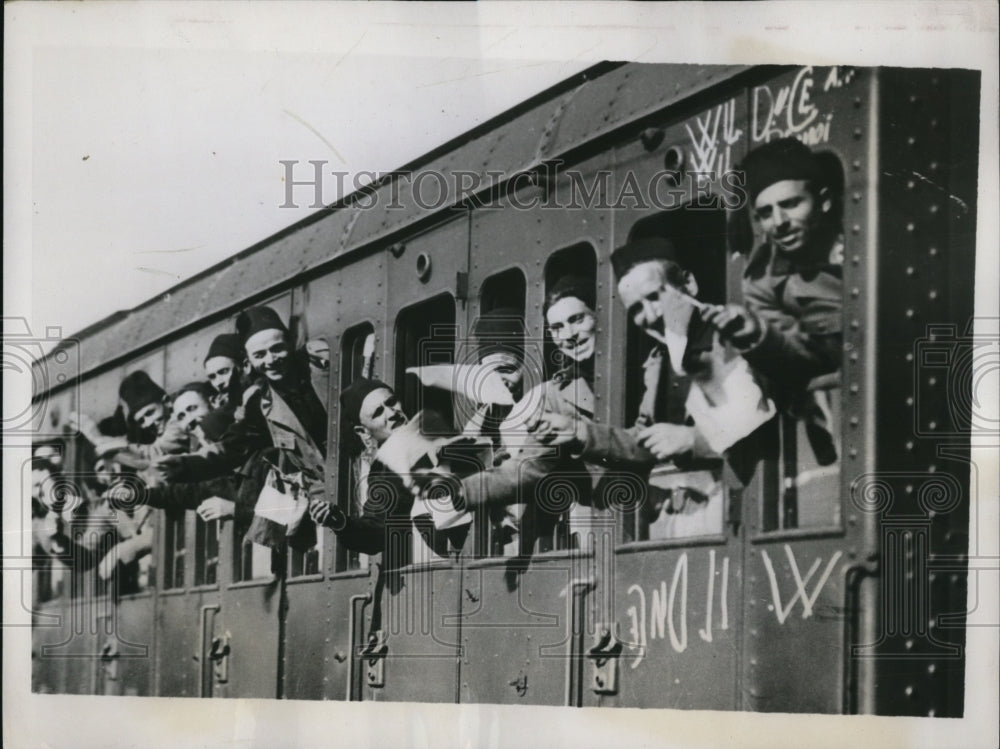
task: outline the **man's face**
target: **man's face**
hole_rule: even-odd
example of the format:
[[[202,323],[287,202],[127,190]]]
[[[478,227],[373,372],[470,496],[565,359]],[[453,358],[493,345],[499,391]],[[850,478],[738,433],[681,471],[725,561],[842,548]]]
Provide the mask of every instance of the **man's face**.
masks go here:
[[[225,392],[229,386],[235,371],[236,363],[228,357],[222,356],[217,356],[206,360],[204,367],[207,379],[214,389],[219,393]]]
[[[581,299],[567,295],[550,306],[546,314],[546,320],[553,339],[560,351],[571,359],[577,361],[584,361],[593,356],[595,349],[595,334],[596,320],[593,312]]]
[[[173,418],[185,431],[190,432],[197,426],[203,416],[209,413],[210,407],[206,400],[200,393],[193,391],[184,391],[173,400]]]
[[[494,352],[483,357],[481,361],[482,365],[490,367],[499,375],[510,392],[516,393],[523,383],[524,377],[524,370],[522,362],[512,354],[504,352]]]
[[[618,284],[619,296],[631,321],[649,336],[660,342],[665,341],[665,329],[664,310],[666,306],[661,298],[661,292],[668,283],[682,293],[692,297],[696,296],[698,288],[696,281],[691,273],[682,271],[679,266],[671,265],[672,270],[670,274],[661,261],[650,261],[637,264],[631,268],[623,275]]]
[[[814,240],[823,215],[830,210],[830,201],[826,199],[818,201],[805,180],[783,180],[769,186],[759,193],[754,202],[754,215],[766,237],[777,250],[787,253],[794,253],[809,247]]]
[[[283,331],[275,329],[267,329],[259,332],[251,336],[245,343],[245,347],[250,365],[255,371],[272,381],[280,381],[286,377],[290,361],[290,350]]]
[[[376,445],[381,445],[395,429],[405,424],[407,420],[398,399],[392,391],[387,388],[379,388],[369,393],[362,402],[359,417],[360,425],[357,430],[362,430],[375,441]]]
[[[156,401],[142,407],[135,413],[134,420],[144,434],[156,435],[160,430],[164,423],[166,418],[166,410],[162,401]]]

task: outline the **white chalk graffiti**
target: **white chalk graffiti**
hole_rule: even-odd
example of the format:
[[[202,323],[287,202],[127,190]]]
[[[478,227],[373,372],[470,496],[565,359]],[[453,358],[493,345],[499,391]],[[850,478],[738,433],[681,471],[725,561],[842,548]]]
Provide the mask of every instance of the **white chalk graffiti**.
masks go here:
[[[803,579],[794,554],[789,545],[785,544],[784,549],[796,587],[795,593],[787,603],[783,605],[777,579],[772,562],[766,550],[761,550],[761,554],[769,579],[773,603],[773,609],[779,624],[784,624],[797,600],[802,600],[802,619],[809,618],[812,614],[814,604],[842,553],[839,549],[831,557],[815,585],[811,594],[807,591],[807,585],[821,565],[822,559],[816,558]]]
[[[743,134],[742,130],[736,127],[735,118],[736,99],[732,99],[695,117],[696,134],[689,123],[684,125],[691,141],[690,160],[692,170],[699,172],[713,172],[720,174],[731,169],[731,149]]]
[[[756,86],[753,91],[751,125],[754,143],[785,137],[797,137],[809,146],[829,142],[833,112],[821,113],[810,97],[815,83],[812,66],[801,68],[791,84],[774,90],[768,85]],[[847,85],[853,77],[853,70],[848,69],[842,77],[834,66],[823,83],[823,91]]]
[[[638,599],[635,605],[629,606],[627,613],[630,623],[629,642],[637,647],[636,654],[630,666],[635,669],[644,660],[648,641],[669,639],[672,649],[678,653],[684,652],[688,646],[687,623],[688,593],[688,555],[686,551],[680,555],[676,563],[668,591],[666,580],[661,580],[657,588],[653,588],[649,597],[649,615],[647,620],[647,593],[640,585],[634,584],[626,591],[629,596],[636,595]],[[713,600],[715,592],[716,562],[716,550],[710,550],[708,572],[705,628],[697,630],[700,638],[707,642],[712,642],[713,618]],[[729,629],[727,602],[725,598],[728,588],[729,558],[723,557],[721,579],[721,611],[720,630]]]

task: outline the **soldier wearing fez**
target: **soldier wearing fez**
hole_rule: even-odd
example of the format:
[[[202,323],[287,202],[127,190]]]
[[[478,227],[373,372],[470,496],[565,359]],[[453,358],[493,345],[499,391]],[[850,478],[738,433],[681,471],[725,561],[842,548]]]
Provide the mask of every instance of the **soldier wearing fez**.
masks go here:
[[[241,404],[241,365],[247,356],[238,335],[230,333],[217,335],[211,343],[203,363],[206,378],[214,391],[210,404],[213,409],[226,408],[233,410]]]
[[[836,384],[834,374],[840,369],[842,353],[842,267],[844,248],[833,169],[807,146],[791,137],[764,144],[750,152],[738,169],[744,170],[751,217],[764,241],[751,250],[743,281],[744,307],[716,308],[708,319],[723,330],[752,366],[769,381],[769,393],[782,408],[803,420],[819,465],[836,462],[836,444],[830,432],[829,407],[824,390]]]
[[[289,331],[276,313],[268,307],[252,307],[240,313],[236,321],[236,330],[252,373],[252,382],[243,394],[244,415],[242,420],[234,422],[221,441],[221,449],[215,454],[174,456],[161,459],[156,465],[175,481],[191,481],[212,478],[240,466],[250,457],[267,448],[279,448],[295,458],[307,472],[322,478],[326,449],[327,413],[313,388],[307,367],[293,349]]]

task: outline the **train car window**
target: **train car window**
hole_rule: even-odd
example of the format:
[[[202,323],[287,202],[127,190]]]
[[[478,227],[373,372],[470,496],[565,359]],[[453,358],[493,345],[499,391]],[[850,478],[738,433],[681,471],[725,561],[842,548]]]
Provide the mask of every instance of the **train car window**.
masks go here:
[[[562,399],[582,418],[593,419],[595,412],[594,367],[597,354],[597,326],[596,292],[597,254],[590,244],[582,243],[555,251],[549,257],[544,268],[545,300],[543,313],[544,333],[543,355],[545,376],[549,383],[557,389]],[[581,491],[577,502],[557,517],[541,522],[539,527],[552,529],[538,542],[538,551],[579,548],[586,533],[581,530],[590,525],[595,512],[591,504],[592,492]]]
[[[726,498],[722,482],[722,462],[720,458],[695,456],[687,453],[654,466],[648,478],[645,501],[622,512],[622,540],[626,542],[653,541],[715,535],[722,533]],[[658,423],[693,426],[694,422],[686,405],[693,383],[687,373],[678,375],[668,355],[655,340],[629,320],[625,356],[625,387],[626,425],[636,430]],[[655,214],[636,223],[628,235],[630,240],[648,237],[665,237],[677,248],[679,264],[692,275],[697,285],[696,299],[703,303],[720,304],[726,301],[726,215],[722,209],[700,210],[682,208]],[[686,351],[690,351],[694,339],[688,338]],[[698,335],[689,326],[688,335]]]
[[[405,412],[412,417],[419,413],[424,413],[423,432],[427,437],[444,437],[456,434],[455,413],[452,394],[443,388],[425,387],[419,378],[405,371],[411,367],[456,364],[457,334],[454,298],[449,294],[443,294],[404,309],[398,315],[396,320],[395,361],[395,393],[400,397]],[[425,516],[414,521],[417,531],[411,537],[413,542],[410,561],[415,564],[431,561],[444,555],[445,548],[440,536],[432,531],[429,518]],[[441,418],[426,418],[430,414]]]
[[[454,364],[457,335],[454,298],[449,294],[443,294],[402,310],[396,319],[395,364],[395,391],[400,398],[407,413],[411,416],[420,411],[430,410],[442,417],[445,430],[453,429],[454,423],[452,400],[448,392],[439,388],[424,387],[416,376],[406,374],[406,369],[412,367]]]
[[[164,572],[164,589],[184,588],[185,583],[184,579],[185,571],[185,557],[186,547],[185,543],[186,525],[186,518],[182,515],[174,516],[165,514],[164,521],[164,542],[165,556],[163,568]]]
[[[512,268],[491,276],[482,283],[480,293],[480,314],[484,314],[493,310],[501,308],[513,308],[524,312],[526,299],[526,280],[523,272],[517,268]]]
[[[376,340],[374,328],[370,323],[364,323],[348,329],[342,336],[341,345],[340,388],[341,392],[357,379],[375,377],[374,364],[376,349]],[[341,437],[338,459],[338,484],[337,497],[343,511],[350,516],[362,515],[366,486],[365,481],[368,464],[358,455],[353,435],[346,434]],[[368,568],[368,556],[346,549],[341,543],[337,545],[336,571]]]
[[[204,521],[199,516],[195,521],[195,586],[218,584],[218,573],[220,542],[221,520]]]
[[[830,151],[816,154],[825,172],[831,209],[821,216],[813,234],[822,251],[822,264],[806,273],[789,275],[786,280],[773,270],[767,239],[753,211],[748,211],[753,235],[753,257],[762,261],[763,270],[750,274],[755,288],[778,289],[773,307],[763,310],[773,326],[795,331],[806,338],[813,369],[821,361],[823,371],[808,379],[798,377],[775,396],[779,413],[776,429],[772,430],[768,456],[763,463],[762,532],[777,532],[796,529],[838,528],[841,524],[841,376],[843,352],[839,332],[843,327],[842,285],[844,168],[838,157]],[[783,364],[794,375],[796,361]]]
[[[524,273],[518,268],[512,268],[492,275],[481,284],[479,299],[479,317],[498,310],[507,310],[523,319],[525,315],[527,284]],[[474,552],[477,556],[511,556],[517,553],[516,543],[505,530],[516,507],[479,513],[474,524],[475,531]],[[494,454],[501,449],[498,425],[503,413],[494,410],[491,415],[488,405],[472,403],[456,396],[459,425],[464,431],[473,431],[490,439]],[[471,335],[458,356],[461,362],[477,363],[479,358],[479,345],[475,335]],[[537,355],[532,356],[526,352],[526,364],[530,367],[533,360],[536,371],[541,371]],[[475,330],[475,322],[471,329]]]

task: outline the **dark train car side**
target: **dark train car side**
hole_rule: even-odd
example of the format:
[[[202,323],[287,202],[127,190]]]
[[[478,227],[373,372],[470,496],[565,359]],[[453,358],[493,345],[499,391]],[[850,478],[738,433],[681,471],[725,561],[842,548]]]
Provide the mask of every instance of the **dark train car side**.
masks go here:
[[[979,76],[960,70],[601,65],[530,100],[359,193],[130,311],[79,334],[80,380],[40,392],[56,425],[75,409],[103,416],[114,409],[120,379],[142,369],[169,390],[198,377],[208,343],[251,303],[273,306],[302,340],[324,341],[330,364],[311,373],[328,411],[326,493],[348,513],[358,511],[358,464],[341,441],[338,395],[358,376],[375,375],[394,386],[409,411],[440,405],[457,427],[468,414],[417,384],[407,367],[467,361],[475,322],[493,309],[522,311],[541,374],[553,368],[544,315],[547,291],[569,269],[592,280],[597,320],[594,421],[620,426],[636,419],[646,345],[619,302],[610,254],[632,236],[671,236],[698,277],[705,302],[740,304],[753,230],[728,174],[756,145],[794,135],[827,159],[843,233],[843,360],[822,388],[837,448],[835,460],[818,461],[802,421],[782,414],[762,434],[758,459],[739,477],[721,463],[696,472],[654,471],[650,486],[661,492],[710,485],[707,515],[685,527],[682,512],[650,518],[628,502],[649,488],[620,483],[615,513],[589,513],[567,503],[555,528],[526,558],[504,555],[480,513],[463,554],[412,562],[384,582],[377,559],[349,551],[326,529],[311,549],[280,553],[242,543],[231,522],[157,513],[150,526],[156,545],[128,590],[52,561],[36,569],[33,688],[37,691],[136,695],[454,702],[955,716],[963,714],[965,590],[970,494],[970,372],[954,363],[969,355],[978,149],[968,132],[978,120]],[[66,429],[68,479],[86,481],[86,441]],[[415,175],[434,171],[447,189],[432,206],[417,192]],[[478,188],[459,191],[458,171],[476,172]],[[549,494],[562,496],[556,475]]]

